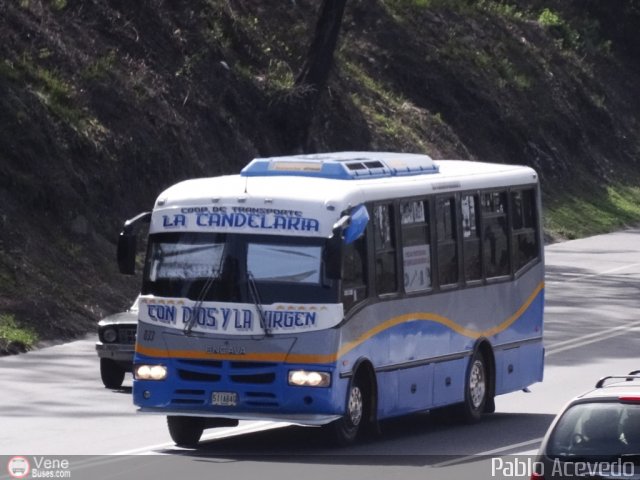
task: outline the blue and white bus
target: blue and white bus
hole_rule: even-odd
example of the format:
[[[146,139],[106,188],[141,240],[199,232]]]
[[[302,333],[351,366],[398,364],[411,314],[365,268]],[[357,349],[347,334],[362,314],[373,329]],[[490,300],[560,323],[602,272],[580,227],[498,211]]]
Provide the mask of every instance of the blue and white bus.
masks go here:
[[[448,406],[471,423],[495,409],[494,396],[522,389],[542,379],[544,358],[543,337],[544,275],[539,182],[536,172],[529,167],[453,160],[434,161],[428,155],[366,152],[343,152],[254,159],[237,175],[188,180],[168,188],[158,198],[153,209],[126,222],[119,241],[118,258],[122,273],[134,273],[137,225],[150,222],[141,293],[134,371],[133,398],[140,411],[167,415],[170,434],[178,445],[196,445],[205,428],[236,424],[240,420],[271,420],[327,427],[341,445],[352,442],[360,432],[387,418]]]

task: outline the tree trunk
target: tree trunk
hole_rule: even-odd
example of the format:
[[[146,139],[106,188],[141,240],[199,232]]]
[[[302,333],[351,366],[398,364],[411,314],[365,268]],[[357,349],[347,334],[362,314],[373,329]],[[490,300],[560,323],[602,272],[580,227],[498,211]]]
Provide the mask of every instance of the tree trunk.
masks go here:
[[[332,66],[346,4],[346,0],[323,0],[313,38],[301,70],[296,79],[291,92],[279,105],[277,116],[283,128],[283,147],[290,153],[302,153],[308,149],[310,130],[318,103],[327,84]]]

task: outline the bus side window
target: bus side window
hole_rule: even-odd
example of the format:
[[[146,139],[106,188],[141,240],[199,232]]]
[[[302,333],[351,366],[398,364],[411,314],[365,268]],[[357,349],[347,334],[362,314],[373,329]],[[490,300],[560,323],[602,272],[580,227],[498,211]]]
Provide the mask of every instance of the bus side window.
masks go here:
[[[465,281],[471,281],[482,279],[481,256],[480,229],[479,220],[479,202],[478,195],[461,195],[461,202],[463,245],[464,271]]]
[[[404,289],[407,293],[427,290],[431,288],[431,255],[429,217],[429,210],[427,201],[421,201],[400,202],[400,211],[402,230],[402,253],[404,277]]]
[[[394,225],[393,210],[390,204],[374,205],[374,235],[375,257],[375,272],[376,290],[378,294],[392,293],[397,291],[397,273],[395,243],[395,230]]]
[[[442,286],[456,284],[458,283],[458,265],[457,242],[456,204],[454,196],[437,197],[436,206],[437,255],[439,284]]]
[[[510,263],[508,237],[507,222],[507,193],[504,191],[486,193],[482,194],[482,214],[484,257],[484,265],[487,278],[505,276],[510,274]]]
[[[535,193],[533,189],[520,190],[512,191],[511,195],[512,205],[512,218],[513,238],[512,236],[515,270],[518,271],[539,256],[538,233],[536,219],[536,210]]]

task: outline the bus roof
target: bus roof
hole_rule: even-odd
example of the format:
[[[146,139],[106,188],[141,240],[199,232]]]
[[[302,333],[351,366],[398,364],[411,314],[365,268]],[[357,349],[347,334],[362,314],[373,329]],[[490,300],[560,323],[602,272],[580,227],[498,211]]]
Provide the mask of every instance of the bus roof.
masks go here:
[[[439,193],[532,184],[538,181],[535,171],[529,167],[458,160],[433,160],[427,155],[368,152],[339,152],[333,153],[254,159],[240,174],[183,181],[165,190],[158,198],[156,210],[193,207],[192,213],[197,213],[197,207],[205,207],[211,211],[218,205],[242,211],[261,209],[276,209],[307,212],[317,218],[324,217],[327,224],[337,221],[343,211],[369,201],[417,196]],[[330,225],[320,229],[323,236],[330,235]],[[359,162],[362,166],[354,167]]]
[[[241,174],[187,180],[177,184],[164,191],[158,198],[164,204],[193,205],[206,200],[207,204],[227,198],[244,201],[249,197],[263,197],[268,200],[283,199],[292,199],[341,203],[358,196],[358,203],[392,197],[405,197],[439,192],[477,189],[537,183],[537,175],[532,168],[521,166],[458,160],[433,160],[425,155],[370,152],[338,152],[332,153],[255,159],[244,168]],[[364,164],[384,160],[386,173],[378,172],[367,174],[353,170],[345,174],[346,165],[360,162]],[[402,173],[397,172],[403,162],[408,170]],[[380,167],[365,167],[361,169],[376,170]],[[325,168],[327,172],[326,177],[320,174]],[[423,167],[422,175],[415,171]]]
[[[384,177],[438,173],[438,168],[429,155],[385,152],[335,152],[264,158],[256,158],[241,171],[241,176],[299,176],[346,180],[379,178]]]

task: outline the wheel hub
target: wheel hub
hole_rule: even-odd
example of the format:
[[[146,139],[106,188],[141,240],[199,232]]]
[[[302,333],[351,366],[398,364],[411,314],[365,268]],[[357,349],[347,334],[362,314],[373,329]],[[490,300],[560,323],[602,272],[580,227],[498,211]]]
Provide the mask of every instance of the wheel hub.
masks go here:
[[[348,416],[353,426],[358,426],[362,418],[363,410],[363,404],[362,395],[361,391],[358,386],[353,386],[350,392],[348,404]]]
[[[473,406],[476,409],[480,407],[485,398],[486,390],[486,386],[484,368],[482,362],[477,359],[473,364],[471,369],[469,381],[470,398]]]

